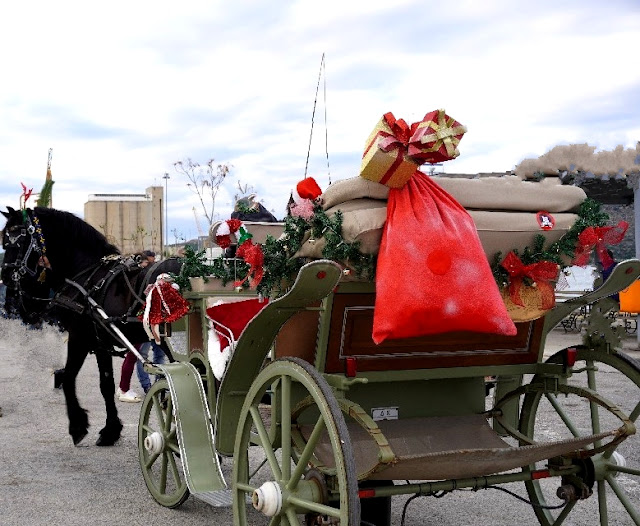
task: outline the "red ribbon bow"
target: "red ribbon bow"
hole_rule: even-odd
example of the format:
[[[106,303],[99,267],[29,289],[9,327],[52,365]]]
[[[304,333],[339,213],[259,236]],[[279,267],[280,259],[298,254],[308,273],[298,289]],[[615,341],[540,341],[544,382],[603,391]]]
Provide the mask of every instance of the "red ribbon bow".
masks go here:
[[[595,248],[598,257],[605,270],[615,263],[613,259],[609,254],[607,248],[608,245],[618,245],[623,239],[629,225],[626,221],[620,221],[617,225],[613,226],[593,227],[588,227],[579,234],[573,264],[579,266],[584,266],[589,262],[591,251]]]
[[[402,119],[396,119],[392,113],[388,111],[383,117],[387,124],[391,129],[391,134],[384,132],[379,133],[385,137],[379,143],[380,149],[386,152],[396,148],[406,151],[408,147],[410,138],[412,134],[412,128]]]
[[[255,288],[261,281],[264,275],[264,270],[263,266],[264,262],[264,254],[260,245],[254,245],[250,238],[237,248],[236,257],[242,258],[250,267],[246,277],[243,280],[235,282],[235,286],[239,286],[248,279],[251,288]]]
[[[20,185],[21,184],[23,191],[21,198],[23,199],[23,203],[26,205],[27,200],[31,197],[34,188],[28,189],[21,181]]]
[[[541,303],[540,308],[544,310],[552,308],[555,303],[554,289],[549,281],[556,277],[558,272],[558,265],[552,262],[546,261],[542,261],[528,265],[524,265],[518,256],[513,252],[509,252],[502,262],[501,265],[506,269],[510,276],[509,293],[510,300],[515,304],[524,307],[524,303],[520,295],[520,291],[523,284],[523,278],[527,277],[533,281],[536,285],[541,294]]]

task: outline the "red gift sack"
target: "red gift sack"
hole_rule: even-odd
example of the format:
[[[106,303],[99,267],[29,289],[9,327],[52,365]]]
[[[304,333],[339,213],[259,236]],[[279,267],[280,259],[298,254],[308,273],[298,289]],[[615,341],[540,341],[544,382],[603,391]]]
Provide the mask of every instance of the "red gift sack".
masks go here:
[[[403,188],[391,189],[389,193],[386,221],[377,262],[376,279],[376,297],[372,338],[377,345],[387,339],[407,338],[454,331],[467,331],[508,335],[515,335],[517,331],[508,314],[481,244],[472,218],[457,201],[422,172],[418,171]]]

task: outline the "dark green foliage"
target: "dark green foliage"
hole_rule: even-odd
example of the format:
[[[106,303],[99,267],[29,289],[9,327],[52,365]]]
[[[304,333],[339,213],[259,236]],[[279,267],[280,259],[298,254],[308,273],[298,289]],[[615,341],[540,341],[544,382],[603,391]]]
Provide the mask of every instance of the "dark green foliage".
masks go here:
[[[578,214],[578,218],[569,231],[557,241],[544,248],[545,237],[540,234],[535,237],[532,245],[526,247],[520,255],[517,250],[513,250],[520,258],[524,265],[528,265],[542,261],[551,261],[563,267],[569,266],[574,257],[578,237],[582,231],[589,227],[596,227],[605,226],[609,218],[607,214],[601,211],[601,203],[592,199],[587,199],[581,204]],[[504,254],[498,253],[494,258],[492,269],[494,276],[499,287],[509,284],[509,276],[506,270],[500,264],[504,258]]]
[[[37,201],[35,206],[45,207],[49,207],[51,203],[52,192],[52,188],[54,181],[48,178],[45,182],[41,190]]]

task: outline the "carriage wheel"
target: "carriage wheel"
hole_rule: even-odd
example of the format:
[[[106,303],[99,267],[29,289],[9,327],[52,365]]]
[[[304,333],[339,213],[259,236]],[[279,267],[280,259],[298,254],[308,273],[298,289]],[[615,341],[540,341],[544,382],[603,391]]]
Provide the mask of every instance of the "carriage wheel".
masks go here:
[[[234,451],[233,488],[234,525],[260,524],[297,526],[303,524],[329,524],[360,525],[360,509],[357,480],[350,439],[342,413],[328,384],[316,370],[305,361],[295,358],[285,358],[274,361],[264,368],[254,381],[246,397],[240,416]],[[294,401],[309,396],[313,399],[313,431],[303,451],[295,452],[292,436],[291,416],[295,405]],[[328,440],[335,463],[334,473],[328,474],[310,468],[310,461],[316,457],[315,451],[324,433]],[[267,390],[274,390],[273,403],[269,405],[260,404]]]
[[[633,524],[640,525],[640,438],[637,434],[629,437],[621,443],[610,447],[588,459],[573,462],[581,467],[578,478],[568,478],[559,484],[558,478],[526,481],[526,487],[537,517],[542,526],[559,525],[575,509],[574,517],[580,515],[580,524]],[[545,395],[538,392],[528,394],[524,397],[521,415],[520,430],[526,435],[540,441],[584,436],[618,427],[615,417],[608,411],[604,411],[592,402],[580,397]],[[609,400],[615,404],[636,424],[640,411],[640,363],[620,353],[591,350],[585,347],[578,347],[577,359],[567,382],[571,385],[588,388],[596,392],[606,386]],[[541,507],[559,505],[563,502],[556,494],[558,490],[570,495],[581,495],[587,499],[569,500],[568,505],[556,510]],[[561,364],[565,351],[560,351],[549,358],[548,362]],[[531,470],[543,468],[543,465],[529,466]],[[588,497],[591,490],[593,495]]]
[[[148,489],[154,499],[163,506],[170,508],[177,508],[188,498],[189,492],[185,479],[176,432],[176,423],[173,414],[173,404],[167,381],[158,379],[152,386],[143,402],[140,415],[138,430],[138,440],[139,460],[143,476]]]

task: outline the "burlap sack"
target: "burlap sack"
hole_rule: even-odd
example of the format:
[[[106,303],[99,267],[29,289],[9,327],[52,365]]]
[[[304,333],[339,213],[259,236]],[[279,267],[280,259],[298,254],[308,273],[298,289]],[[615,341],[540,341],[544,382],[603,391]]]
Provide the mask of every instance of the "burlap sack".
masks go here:
[[[547,177],[540,182],[524,181],[517,176],[485,177],[476,179],[454,178],[443,176],[435,176],[432,180],[450,194],[466,209],[536,212],[543,210],[552,213],[575,211],[586,198],[585,192],[579,187],[561,184],[558,177]],[[361,177],[355,177],[338,181],[329,186],[322,196],[324,210],[358,198],[366,198],[387,201],[389,188]]]
[[[559,240],[573,225],[579,216],[568,213],[554,213],[555,225],[552,230],[541,230],[534,212],[516,212],[468,210],[475,223],[481,243],[488,260],[492,263],[496,253],[500,251],[503,257],[510,251],[516,249],[521,253],[526,246],[530,246],[538,233],[545,237],[545,246]],[[377,254],[386,218],[385,201],[358,199],[334,207],[327,212],[331,215],[338,209],[343,210],[343,236],[346,241],[352,242],[357,240],[361,242],[361,252],[369,254]],[[296,256],[301,257],[320,258],[325,244],[324,238],[310,240],[308,236]]]
[[[356,199],[363,198],[386,201],[390,188],[386,186],[363,178],[358,176],[353,178],[345,179],[333,182],[321,196],[324,210],[327,210],[343,203]]]
[[[342,234],[344,240],[351,243],[356,241],[360,241],[360,252],[367,254],[377,254],[387,213],[386,206],[386,201],[360,198],[352,200],[333,207],[326,211],[328,216],[333,216],[337,210],[341,210],[343,215]],[[325,238],[312,239],[307,235],[300,250],[296,252],[295,257],[301,257],[320,258],[325,245]]]
[[[530,212],[537,212],[542,210],[552,213],[575,211],[586,198],[585,191],[576,186],[562,185],[557,177],[544,178],[541,182],[525,181],[516,176],[504,176],[502,177],[489,177],[474,179],[467,179],[443,177],[433,177],[433,181],[450,194],[466,209],[491,210],[504,210]]]

